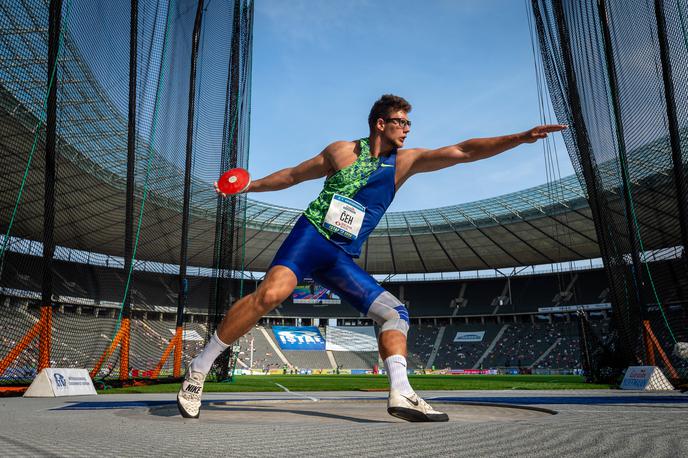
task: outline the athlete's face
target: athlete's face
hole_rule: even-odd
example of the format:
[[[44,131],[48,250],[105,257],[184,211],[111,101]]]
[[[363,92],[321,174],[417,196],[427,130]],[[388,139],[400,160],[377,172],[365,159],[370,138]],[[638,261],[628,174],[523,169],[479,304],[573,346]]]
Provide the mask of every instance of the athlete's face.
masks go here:
[[[403,147],[406,138],[410,130],[411,124],[408,118],[408,114],[403,111],[396,111],[390,113],[384,121],[384,125],[383,136],[397,148]]]

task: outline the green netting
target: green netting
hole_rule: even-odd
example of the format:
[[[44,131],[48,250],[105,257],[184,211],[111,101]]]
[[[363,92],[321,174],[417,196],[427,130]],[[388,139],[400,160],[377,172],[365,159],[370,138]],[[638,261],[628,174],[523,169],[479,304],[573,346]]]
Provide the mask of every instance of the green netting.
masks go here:
[[[688,220],[686,196],[688,149],[688,92],[687,77],[688,49],[683,18],[688,4],[684,1],[576,1],[532,0],[550,94],[558,119],[572,126],[564,135],[577,174],[587,189],[611,291],[615,329],[607,338],[605,355],[615,354],[618,366],[651,364],[660,366],[670,379],[680,381],[688,378],[688,365],[679,343],[688,341]]]
[[[188,292],[187,305],[178,322],[184,326],[183,361],[192,358],[216,324],[216,314],[239,295],[237,282],[229,282],[242,263],[240,215],[244,212],[244,200],[221,201],[212,190],[212,182],[228,165],[247,165],[251,68],[252,2],[241,0],[215,0],[201,4],[199,52],[193,55],[192,38],[199,2],[190,0],[157,0],[152,2],[75,0],[26,2],[10,0],[0,5],[0,164],[0,362],[0,383],[30,382],[39,364],[41,337],[30,332],[44,327],[39,310],[48,307],[53,321],[47,324],[52,338],[49,365],[93,369],[116,337],[124,319],[130,320],[129,364],[123,377],[150,376],[176,332],[174,323],[181,288]],[[181,231],[191,85],[195,88],[191,150],[190,213],[187,234]],[[127,154],[131,75],[136,75],[133,186],[133,198],[127,199]],[[50,5],[61,13],[56,65],[48,70]],[[46,192],[46,148],[48,125],[55,129],[54,192]],[[120,377],[118,349],[102,365],[98,377]],[[136,67],[130,68],[131,8],[137,12]],[[48,117],[48,87],[56,88],[54,123]],[[189,239],[186,260],[180,257],[182,235]],[[54,230],[45,230],[44,216],[54,214]],[[172,354],[162,368],[162,376],[172,373]],[[226,284],[220,295],[213,293],[213,282]],[[186,280],[178,277],[181,264],[188,264]],[[190,72],[194,57],[198,68],[192,84]],[[125,235],[127,226],[133,230],[128,240]],[[127,202],[134,211],[127,218]],[[217,205],[217,213],[206,210]]]

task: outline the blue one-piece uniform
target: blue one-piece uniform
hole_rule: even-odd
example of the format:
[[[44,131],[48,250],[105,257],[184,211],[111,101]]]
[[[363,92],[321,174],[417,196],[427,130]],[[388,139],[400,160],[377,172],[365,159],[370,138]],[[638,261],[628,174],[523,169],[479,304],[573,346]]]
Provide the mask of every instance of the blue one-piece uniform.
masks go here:
[[[384,157],[374,157],[370,156],[368,138],[359,140],[361,151],[356,161],[350,166],[335,173],[325,181],[324,189],[298,220],[291,232],[278,251],[270,267],[280,264],[292,270],[300,282],[304,277],[310,277],[323,286],[333,291],[364,314],[368,314],[371,304],[385,291],[375,279],[357,265],[353,259],[359,256],[364,242],[379,222],[395,196],[395,177],[397,150]],[[394,307],[404,320],[408,322],[408,313],[400,303],[398,307]]]

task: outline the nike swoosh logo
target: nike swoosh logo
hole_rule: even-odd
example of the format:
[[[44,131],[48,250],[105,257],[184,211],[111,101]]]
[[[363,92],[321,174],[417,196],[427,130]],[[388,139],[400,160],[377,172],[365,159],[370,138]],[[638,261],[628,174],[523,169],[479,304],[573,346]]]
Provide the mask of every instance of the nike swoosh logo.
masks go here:
[[[412,405],[417,406],[419,405],[419,402],[416,400],[412,400],[412,399],[407,397],[403,395],[400,395],[409,401]]]
[[[379,165],[382,167],[393,167],[393,165],[389,164],[383,164],[385,163]]]

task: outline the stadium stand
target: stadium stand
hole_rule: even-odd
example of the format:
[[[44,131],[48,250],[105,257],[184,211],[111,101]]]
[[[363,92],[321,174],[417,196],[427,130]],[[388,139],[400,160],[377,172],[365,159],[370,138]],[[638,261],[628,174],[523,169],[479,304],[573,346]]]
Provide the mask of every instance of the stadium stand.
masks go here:
[[[251,360],[250,355],[251,341],[253,341],[253,364],[252,368],[261,369],[267,372],[271,369],[281,369],[285,364],[276,353],[273,347],[268,340],[271,333],[267,333],[263,326],[256,326],[248,333],[238,340],[241,349],[244,353],[243,358],[240,354],[242,361],[248,368]]]
[[[272,311],[270,315],[278,315],[292,317],[311,317],[316,316],[322,318],[349,317],[360,317],[361,315],[355,308],[345,303],[339,304],[294,304],[291,299],[286,300],[276,311]]]
[[[336,352],[332,352],[337,365],[341,369],[364,370],[371,370],[376,365],[380,366],[379,357],[377,352],[358,352],[338,351]]]
[[[444,328],[443,337],[438,347],[433,365],[437,368],[467,369],[477,367],[480,359],[502,330],[502,334],[479,366],[486,368],[515,367],[541,369],[574,369],[580,367],[579,342],[576,321],[554,321],[545,323],[469,324],[445,326],[411,326],[409,333],[409,369],[420,370],[425,368],[440,330]],[[102,343],[91,355],[78,352],[78,341],[88,329],[95,329],[88,323],[99,319],[98,329],[114,329],[116,322],[109,314],[95,313],[98,308],[89,308],[90,314],[77,314],[74,307],[66,312],[54,313],[54,331],[57,343],[53,350],[53,363],[69,367],[89,367],[110,341],[105,333],[86,337]],[[256,369],[266,371],[286,367],[304,369],[333,369],[326,352],[310,351],[283,351],[287,364],[280,359],[266,338],[265,330],[272,339],[272,331],[258,326],[240,339],[239,367]],[[132,340],[137,349],[131,353],[131,370],[155,366],[158,357],[173,335],[175,321],[133,319],[132,324]],[[339,369],[369,370],[380,363],[376,352],[332,352]],[[28,377],[34,375],[31,368],[37,357],[37,348],[29,348],[23,359],[17,361],[11,369],[13,375],[26,369]],[[25,321],[28,316],[32,322],[39,320],[36,311],[27,307],[3,307],[3,313],[17,315],[17,323]],[[594,333],[603,338],[608,332],[610,321],[602,311],[590,320]],[[184,344],[184,366],[202,347],[202,340],[185,339]],[[486,331],[481,342],[454,342],[456,332]],[[0,358],[17,343],[5,336],[11,334],[0,328]],[[208,331],[202,323],[188,323],[184,330],[194,332],[203,339]],[[104,366],[99,375],[104,376],[117,371],[116,361]],[[167,361],[162,373],[171,370],[171,362]],[[253,366],[250,359],[251,340],[253,340]]]
[[[580,367],[579,345],[574,322],[538,323],[538,307],[604,302],[607,282],[602,270],[589,270],[566,275],[550,274],[512,277],[510,281],[512,304],[503,296],[507,286],[504,278],[418,282],[386,282],[385,288],[408,303],[412,319],[426,319],[413,325],[409,332],[409,368],[422,369],[428,365],[439,333],[445,328],[431,365],[440,368],[472,368],[477,364],[504,324],[508,325],[492,350],[481,363],[481,367],[528,366],[535,364],[534,369]],[[111,338],[124,282],[121,272],[114,268],[63,261],[55,261],[57,311],[54,326],[56,341],[53,360],[75,367],[88,367],[94,364]],[[173,334],[176,305],[177,278],[171,274],[136,270],[132,287],[133,317],[131,366],[133,370],[154,366]],[[40,273],[35,270],[21,271],[29,262],[8,263],[0,285],[0,299],[7,305],[1,309],[3,314],[21,314],[16,323],[34,323],[38,318],[36,302],[40,294]],[[326,305],[295,304],[289,299],[270,315],[275,323],[296,324],[294,318],[339,318],[361,318],[359,313],[346,303]],[[254,339],[252,368],[261,370],[282,369],[285,364],[266,339],[259,326],[240,340],[240,367],[250,367],[250,340]],[[198,314],[199,322],[203,321],[212,284],[210,277],[190,276],[188,315]],[[332,369],[332,364],[325,352],[284,351],[288,365],[302,369]],[[334,352],[335,364],[342,369],[371,369],[379,363],[377,354],[364,352]],[[78,352],[79,329],[100,329],[87,338],[99,343],[90,355]],[[453,343],[456,331],[486,331],[483,341],[474,343]],[[184,340],[184,366],[201,349],[202,340]],[[610,312],[596,312],[592,323],[604,337]],[[190,318],[185,327],[186,331],[195,331],[203,340],[208,329]],[[35,364],[35,349],[16,362],[14,369]],[[15,343],[3,336],[0,355],[6,354]],[[259,281],[244,281],[244,293],[254,291]],[[116,361],[111,361],[100,372],[116,371]],[[19,329],[4,335],[21,335],[27,329]],[[163,373],[171,368],[171,358],[163,368]],[[10,252],[9,257],[29,256]],[[98,319],[99,326],[88,325]],[[517,320],[517,314],[529,314]],[[500,306],[497,302],[501,296],[504,303]],[[4,318],[3,323],[13,322]]]
[[[282,351],[291,366],[298,370],[311,369],[333,369],[332,365],[327,356],[326,352],[322,351]]]
[[[483,362],[483,367],[529,367],[537,362],[541,363],[541,367],[567,367],[565,366],[552,366],[553,363],[557,364],[565,357],[570,358],[572,350],[577,343],[577,330],[574,322],[546,323],[524,324],[519,326],[509,326]],[[572,361],[575,365],[570,367],[578,367],[580,361],[576,359]],[[561,358],[557,360],[557,355],[561,352]],[[537,360],[544,356],[543,362]]]
[[[439,368],[473,368],[492,342],[499,332],[503,325],[491,324],[466,324],[464,325],[458,325],[446,326],[443,338],[439,345],[436,358],[432,366]],[[476,331],[485,331],[483,339],[477,342],[453,342],[458,332],[473,332]]]
[[[458,315],[468,315],[491,314],[494,308],[491,304],[494,299],[499,296],[504,287],[504,280],[487,280],[485,281],[474,281],[466,282],[466,286],[464,294],[464,303],[459,305]]]
[[[408,335],[408,352],[407,363],[409,368],[421,370],[425,368],[432,352],[435,341],[439,331],[436,326],[411,326]]]
[[[503,278],[462,281],[451,280],[425,282],[383,283],[385,288],[408,303],[411,317],[448,316],[465,316],[538,312],[538,307],[558,305],[595,303],[604,302],[607,285],[603,270],[576,272],[573,283],[570,275],[545,274],[526,276],[515,276],[510,279],[513,304],[509,304],[508,297],[502,297],[504,304],[498,307],[498,300],[506,289],[507,283]],[[98,304],[107,303],[120,304],[124,281],[120,271],[114,268],[62,261],[55,261],[58,280],[56,294],[69,299],[79,298],[86,303]],[[140,271],[136,270],[131,288],[134,309],[155,311],[157,307],[176,307],[177,278],[174,274]],[[336,318],[347,317],[361,317],[359,312],[346,303],[325,305],[294,304],[290,298],[268,316]],[[1,280],[0,287],[18,290],[40,292],[40,270],[18,270],[32,262],[10,262]],[[190,275],[187,311],[191,313],[201,313],[207,311],[212,281],[210,277]],[[244,295],[254,291],[259,281],[243,281]],[[28,256],[10,252],[9,257]],[[571,292],[564,291],[571,282]],[[86,291],[97,292],[90,295]]]
[[[458,296],[460,287],[454,282],[430,282],[428,283],[412,283],[406,284],[404,290],[405,294],[405,298],[409,303],[408,307],[412,315],[437,316],[444,316],[451,315],[450,303],[454,298]]]

